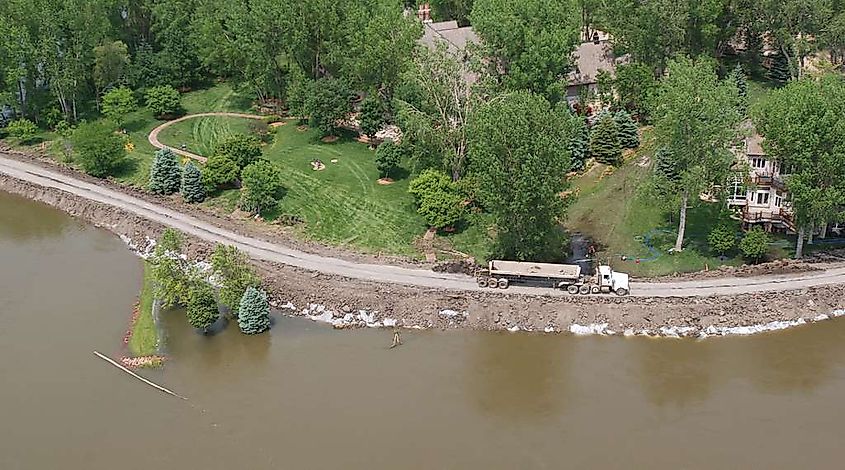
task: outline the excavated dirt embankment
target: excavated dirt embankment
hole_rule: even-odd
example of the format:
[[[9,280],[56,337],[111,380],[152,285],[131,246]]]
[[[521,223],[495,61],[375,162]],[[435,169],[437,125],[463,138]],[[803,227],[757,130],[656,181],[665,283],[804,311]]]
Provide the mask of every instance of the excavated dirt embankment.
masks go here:
[[[768,325],[765,329],[774,329],[823,319],[835,312],[841,314],[845,304],[845,286],[829,286],[789,291],[719,297],[673,298],[648,298],[528,296],[503,292],[456,292],[373,283],[330,276],[272,263],[256,261],[255,265],[263,276],[265,285],[276,305],[292,305],[294,314],[322,315],[322,320],[346,318],[353,324],[358,323],[359,311],[366,310],[365,321],[372,324],[407,326],[496,330],[548,331],[638,333],[691,336],[751,332],[761,328],[738,329],[734,327]],[[120,209],[77,197],[61,191],[38,186],[0,174],[0,189],[48,204],[130,240],[138,246],[145,246],[148,238],[156,239],[165,227]],[[205,259],[213,248],[209,243],[189,237],[186,241],[186,254],[193,259]]]

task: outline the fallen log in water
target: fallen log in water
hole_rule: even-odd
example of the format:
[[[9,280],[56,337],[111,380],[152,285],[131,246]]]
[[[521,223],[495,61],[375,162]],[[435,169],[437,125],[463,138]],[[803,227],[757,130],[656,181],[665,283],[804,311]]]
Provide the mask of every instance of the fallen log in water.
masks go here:
[[[187,400],[187,398],[180,395],[147,379],[140,376],[117,362],[106,356],[94,350],[94,354],[104,360],[137,379],[163,392],[183,400]]]

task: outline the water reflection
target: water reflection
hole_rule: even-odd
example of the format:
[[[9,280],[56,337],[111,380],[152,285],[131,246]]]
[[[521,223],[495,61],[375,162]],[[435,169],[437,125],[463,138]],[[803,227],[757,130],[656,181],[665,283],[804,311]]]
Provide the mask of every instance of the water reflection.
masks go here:
[[[634,338],[626,341],[626,345],[631,349],[631,355],[639,364],[640,371],[638,375],[645,394],[649,401],[658,406],[674,405],[680,407],[690,406],[706,400],[711,393],[712,383],[714,341],[704,341]]]
[[[845,354],[845,319],[840,318],[817,325],[801,327],[775,334],[749,338],[737,344],[742,347],[749,369],[747,375],[756,388],[763,391],[780,394],[813,391],[831,379],[837,367],[841,367],[842,359]]]
[[[467,382],[467,391],[481,411],[500,417],[517,420],[527,420],[559,413],[566,407],[569,390],[567,380],[576,343],[570,338],[523,334],[519,335],[504,334],[478,334],[468,345],[468,365],[471,369],[465,375]]]
[[[36,204],[22,197],[0,191],[0,240],[15,242],[59,236],[71,224],[75,224],[74,220],[58,210],[50,210],[45,206],[41,206],[46,210],[32,210]]]

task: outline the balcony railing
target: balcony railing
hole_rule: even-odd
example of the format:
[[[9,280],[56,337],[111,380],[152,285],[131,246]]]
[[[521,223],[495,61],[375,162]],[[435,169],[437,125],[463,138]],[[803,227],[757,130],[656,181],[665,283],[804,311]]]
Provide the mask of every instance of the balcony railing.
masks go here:
[[[767,223],[779,224],[791,230],[795,231],[794,217],[791,213],[782,209],[778,211],[765,211],[751,210],[747,204],[742,210],[742,220],[746,223]]]
[[[785,182],[780,176],[776,176],[767,172],[762,174],[753,174],[752,180],[755,185],[762,186],[769,186],[774,187],[780,189],[785,189]]]

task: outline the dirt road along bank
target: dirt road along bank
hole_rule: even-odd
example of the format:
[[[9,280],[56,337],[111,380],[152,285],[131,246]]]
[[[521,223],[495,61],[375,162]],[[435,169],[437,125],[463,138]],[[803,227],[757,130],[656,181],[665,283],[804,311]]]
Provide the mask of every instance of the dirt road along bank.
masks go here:
[[[311,304],[320,304],[340,315],[362,309],[375,313],[377,318],[389,317],[398,320],[399,324],[433,327],[465,327],[482,329],[567,330],[571,325],[606,324],[615,331],[644,330],[656,332],[662,327],[689,328],[690,334],[712,326],[718,328],[783,321],[809,320],[845,306],[845,268],[839,267],[789,276],[733,278],[726,279],[633,284],[632,288],[640,297],[567,297],[553,291],[530,289],[502,291],[480,291],[467,276],[436,273],[424,269],[359,263],[305,253],[227,230],[168,209],[166,200],[156,204],[36,165],[0,155],[0,189],[47,203],[144,245],[146,237],[156,238],[166,225],[182,230],[188,238],[188,255],[203,259],[215,243],[233,244],[250,254],[265,277],[268,289],[280,304],[291,302],[299,311]],[[460,312],[457,316],[447,314],[446,310]]]

